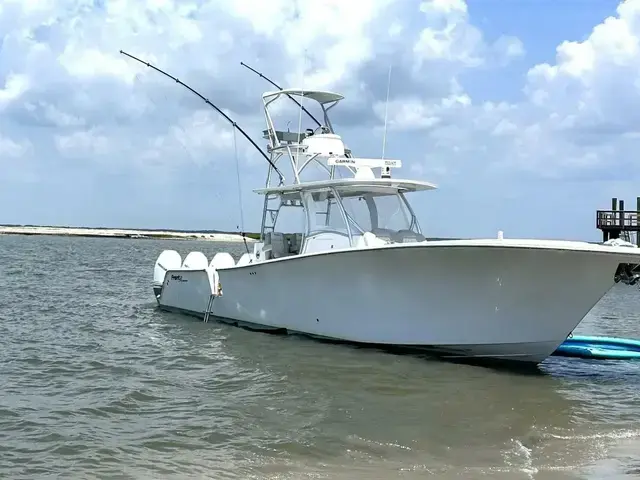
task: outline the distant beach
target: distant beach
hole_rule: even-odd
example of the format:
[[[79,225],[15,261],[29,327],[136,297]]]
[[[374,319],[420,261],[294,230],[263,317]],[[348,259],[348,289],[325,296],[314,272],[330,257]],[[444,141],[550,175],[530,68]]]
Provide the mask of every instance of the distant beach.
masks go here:
[[[149,230],[125,229],[52,226],[32,226],[0,225],[0,235],[4,234],[21,235],[45,235],[68,236],[95,237],[129,238],[146,239],[184,239],[226,242],[242,242],[244,238],[239,234],[216,232],[178,231],[168,230]],[[247,233],[246,239],[249,243],[255,241],[255,234],[251,234]]]

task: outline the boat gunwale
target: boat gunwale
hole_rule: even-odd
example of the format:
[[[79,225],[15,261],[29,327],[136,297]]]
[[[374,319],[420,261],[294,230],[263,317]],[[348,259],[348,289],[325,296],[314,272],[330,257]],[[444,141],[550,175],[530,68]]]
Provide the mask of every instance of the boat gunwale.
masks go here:
[[[553,240],[482,239],[463,240],[442,240],[408,243],[391,244],[361,248],[350,247],[341,249],[334,249],[323,251],[298,254],[258,261],[241,265],[220,268],[216,268],[217,271],[228,271],[246,268],[255,268],[256,266],[286,261],[290,261],[327,255],[343,254],[368,251],[378,251],[402,249],[437,248],[471,248],[475,249],[498,248],[571,252],[584,253],[592,255],[630,255],[637,257],[640,264],[640,249],[633,249],[629,247],[609,246],[584,242],[569,242]],[[619,262],[623,264],[632,262]]]

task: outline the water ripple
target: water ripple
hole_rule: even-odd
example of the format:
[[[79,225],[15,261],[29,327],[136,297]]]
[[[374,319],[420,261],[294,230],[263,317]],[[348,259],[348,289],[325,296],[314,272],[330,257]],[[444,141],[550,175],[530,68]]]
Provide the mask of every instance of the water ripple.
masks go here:
[[[323,344],[299,338],[268,335],[160,312],[155,307],[149,285],[154,260],[162,249],[175,248],[183,255],[197,247],[210,257],[221,246],[209,243],[25,237],[0,237],[0,306],[0,478],[19,479],[58,477],[81,478],[229,478],[423,478],[427,473],[443,478],[602,478],[633,473],[640,464],[640,362],[593,362],[554,358],[542,365],[539,375],[528,376],[375,351]],[[593,334],[640,336],[640,301],[635,290],[618,288],[597,306],[581,328]],[[243,246],[226,245],[238,254]]]

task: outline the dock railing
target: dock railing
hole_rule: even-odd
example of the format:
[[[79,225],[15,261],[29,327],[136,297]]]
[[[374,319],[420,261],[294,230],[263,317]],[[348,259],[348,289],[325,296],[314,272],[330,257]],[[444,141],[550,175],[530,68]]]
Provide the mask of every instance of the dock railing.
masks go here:
[[[603,230],[615,230],[638,231],[640,230],[638,219],[640,212],[634,211],[606,210],[598,210],[596,217],[596,228]]]

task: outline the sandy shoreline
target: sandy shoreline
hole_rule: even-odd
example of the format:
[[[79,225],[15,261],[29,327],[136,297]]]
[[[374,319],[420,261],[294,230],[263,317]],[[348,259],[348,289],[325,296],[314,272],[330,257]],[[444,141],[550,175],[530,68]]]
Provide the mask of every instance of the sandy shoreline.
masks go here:
[[[138,238],[139,239],[184,239],[229,242],[243,242],[242,236],[238,234],[167,231],[100,228],[53,227],[37,226],[0,226],[0,234],[27,235],[81,236],[86,237]],[[256,240],[246,237],[247,242],[253,242]]]

